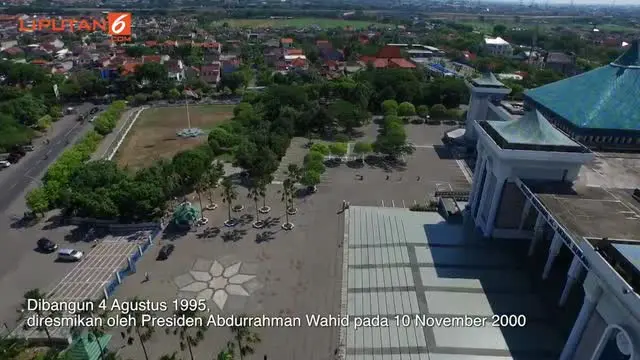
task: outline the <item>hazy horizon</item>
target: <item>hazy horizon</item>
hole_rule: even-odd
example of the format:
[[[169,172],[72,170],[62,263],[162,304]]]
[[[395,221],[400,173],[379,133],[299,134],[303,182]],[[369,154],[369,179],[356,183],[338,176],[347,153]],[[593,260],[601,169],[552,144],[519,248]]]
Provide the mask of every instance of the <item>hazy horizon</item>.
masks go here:
[[[610,5],[614,2],[612,0],[576,0],[573,2],[577,5]],[[615,5],[640,5],[640,0],[615,0]],[[549,4],[556,4],[560,5],[567,4],[567,5],[572,2],[569,0],[548,0]],[[490,0],[494,2],[515,3],[519,3],[519,0]],[[544,2],[547,0],[536,0],[536,3]],[[531,1],[527,0],[526,3]]]

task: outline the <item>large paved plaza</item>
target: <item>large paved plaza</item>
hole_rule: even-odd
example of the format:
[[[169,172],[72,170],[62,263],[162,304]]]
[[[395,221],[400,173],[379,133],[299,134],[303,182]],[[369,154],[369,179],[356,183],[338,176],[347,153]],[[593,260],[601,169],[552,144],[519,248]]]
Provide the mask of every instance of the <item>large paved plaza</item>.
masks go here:
[[[223,227],[228,212],[221,200],[219,209],[205,213],[210,223],[203,229],[174,236],[167,235],[137,264],[138,273],[128,278],[114,296],[123,299],[135,297],[160,301],[170,301],[178,297],[211,296],[210,307],[211,313],[296,316],[304,316],[309,314],[340,315],[340,306],[343,262],[344,214],[338,211],[343,200],[349,201],[353,205],[393,206],[401,207],[403,203],[408,207],[415,201],[424,203],[438,186],[468,188],[468,183],[454,160],[441,160],[433,148],[421,148],[407,157],[407,168],[388,171],[376,167],[350,168],[344,164],[336,168],[328,168],[317,194],[295,200],[299,212],[290,218],[296,227],[288,233],[280,229],[280,224],[285,221],[280,191],[281,185],[271,184],[267,204],[271,206],[272,227],[261,231],[251,228],[249,217],[255,216],[255,207],[246,196],[246,189],[239,188],[238,202],[246,206],[245,210],[233,216],[245,216],[243,224],[232,230]],[[300,328],[268,328],[256,329],[262,338],[262,343],[256,346],[256,360],[266,354],[271,358],[284,359],[333,359],[339,342],[339,328],[333,327],[324,328],[304,326]],[[208,331],[205,342],[195,350],[198,356],[207,356],[222,349],[231,336],[227,328],[213,328]],[[158,330],[149,343],[153,358],[178,350],[178,339]],[[177,248],[167,261],[156,261],[155,257],[160,245],[173,242]],[[125,357],[142,356],[139,346],[125,346],[121,351]],[[149,272],[150,281],[144,282],[144,272]],[[362,175],[364,180],[358,180],[355,175]],[[265,235],[257,242],[257,234]]]

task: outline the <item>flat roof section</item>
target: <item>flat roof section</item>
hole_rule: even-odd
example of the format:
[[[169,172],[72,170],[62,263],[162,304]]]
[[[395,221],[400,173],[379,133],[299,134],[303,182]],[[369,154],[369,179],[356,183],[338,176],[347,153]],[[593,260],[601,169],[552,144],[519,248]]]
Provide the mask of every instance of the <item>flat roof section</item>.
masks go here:
[[[565,228],[579,238],[584,237],[602,238],[606,237],[620,239],[636,239],[640,233],[640,213],[638,209],[638,204],[631,196],[633,190],[623,189],[606,189],[599,187],[591,187],[559,182],[531,183],[525,181],[532,192],[536,194],[542,203]]]
[[[615,243],[611,245],[629,262],[629,263],[633,265],[636,271],[640,271],[640,243],[634,244],[626,243],[628,244]]]
[[[563,344],[550,316],[533,291],[529,278],[514,255],[503,243],[482,241],[465,235],[463,225],[448,224],[437,212],[414,212],[403,209],[351,206],[345,213],[345,237],[346,285],[343,289],[343,314],[351,317],[352,325],[345,329],[342,340],[346,345],[346,360],[376,359],[489,360],[528,359],[534,360],[557,359]],[[525,327],[493,327],[490,320],[494,314],[523,314],[529,319]],[[387,319],[389,326],[364,326],[354,329],[354,319],[367,319],[377,317]],[[479,319],[480,323],[475,325],[445,326],[441,321],[459,322],[466,317],[470,319]],[[427,324],[422,324],[416,319],[422,319]]]

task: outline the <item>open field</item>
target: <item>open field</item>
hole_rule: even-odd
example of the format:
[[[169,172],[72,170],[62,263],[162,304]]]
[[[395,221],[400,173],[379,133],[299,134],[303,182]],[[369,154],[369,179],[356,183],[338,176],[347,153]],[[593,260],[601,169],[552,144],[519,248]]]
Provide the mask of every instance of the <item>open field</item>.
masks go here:
[[[116,160],[120,166],[127,166],[133,169],[149,166],[155,161],[161,158],[169,158],[180,151],[192,148],[206,141],[206,136],[195,138],[178,138],[175,133],[187,126],[186,112],[184,107],[162,107],[145,110],[129,133],[116,155]],[[198,106],[190,106],[189,110],[192,127],[198,127],[204,130],[210,129],[217,124],[232,117],[234,105],[202,105]]]
[[[349,26],[355,28],[366,28],[371,25],[384,26],[388,26],[388,25],[366,21],[350,20],[323,18],[293,18],[291,19],[228,19],[217,21],[212,24],[215,26],[221,26],[225,23],[232,27],[270,28],[280,28],[289,27],[302,28],[314,25],[324,28],[334,28],[338,27],[343,28]]]

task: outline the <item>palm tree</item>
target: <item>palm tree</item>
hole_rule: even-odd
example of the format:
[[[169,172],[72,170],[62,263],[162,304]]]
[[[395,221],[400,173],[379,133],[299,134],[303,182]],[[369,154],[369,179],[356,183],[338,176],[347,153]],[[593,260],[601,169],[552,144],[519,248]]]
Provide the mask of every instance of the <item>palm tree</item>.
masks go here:
[[[239,351],[240,359],[243,360],[246,355],[249,355],[254,353],[253,345],[257,344],[261,342],[261,340],[258,335],[254,332],[247,326],[231,326],[230,328]]]
[[[215,360],[234,360],[235,349],[235,345],[232,341],[228,341],[226,345],[226,349],[225,349],[218,353],[218,354]]]
[[[127,327],[126,332],[129,336],[127,340],[127,345],[132,345],[134,341],[132,334],[134,332],[139,341],[141,346],[146,360],[150,360],[148,354],[145,344],[145,342],[149,341],[155,332],[155,328],[149,324],[149,322],[143,324],[142,319],[143,315],[148,315],[151,313],[147,311],[136,310],[131,310],[130,315],[136,320]],[[135,297],[128,302],[134,304],[142,302],[143,301]]]
[[[293,181],[290,179],[286,179],[283,183],[282,201],[285,205],[286,210],[285,211],[286,222],[282,225],[283,229],[287,230],[291,230],[293,228],[293,224],[289,220],[290,210],[293,206],[293,202],[292,195],[294,188]]]
[[[204,218],[204,209],[202,201],[202,193],[206,191],[207,190],[207,186],[205,177],[203,176],[196,184],[195,186],[195,190],[198,197],[200,208],[200,219],[198,220],[203,220]]]
[[[171,333],[178,336],[180,340],[180,346],[181,352],[188,348],[191,360],[194,360],[193,348],[199,345],[204,338],[204,334],[208,328],[204,325],[194,327],[184,326],[178,326],[172,329],[166,329],[167,334]],[[197,318],[201,317],[196,311],[190,310],[177,310],[174,314],[178,317],[183,316],[187,318]]]
[[[46,299],[46,295],[37,288],[27,291],[23,296],[24,300],[20,307],[21,318],[28,316],[29,308],[29,302],[34,300],[39,302]],[[50,332],[48,328],[42,321],[39,326],[35,327],[35,330],[42,331],[46,334],[48,342],[52,346],[53,344]],[[33,311],[39,318],[48,317],[55,317],[57,313],[51,313],[43,311],[39,306]],[[30,329],[25,320],[23,327],[24,331]]]
[[[107,311],[102,311],[97,301],[92,307],[88,307],[84,311],[79,313],[79,316],[86,318],[100,319],[101,321],[92,322],[93,325],[86,328],[78,327],[71,327],[71,333],[74,338],[82,335],[85,330],[88,332],[89,340],[96,341],[100,352],[100,359],[106,360],[106,353],[100,340],[107,332],[106,322],[108,314]],[[87,300],[88,303],[91,300]]]
[[[231,226],[235,225],[235,221],[231,218],[231,210],[233,201],[237,199],[238,192],[237,191],[235,185],[232,181],[230,177],[225,177],[222,182],[222,186],[223,188],[222,192],[223,202],[228,203],[228,219],[224,225]]]
[[[294,206],[293,197],[295,190],[295,185],[301,181],[303,174],[303,170],[296,164],[291,163],[288,166],[286,174],[287,176],[287,180],[289,180],[289,187],[288,198],[289,200],[287,204],[286,212],[289,213],[295,214],[296,210]]]
[[[223,164],[220,162],[216,162],[215,164],[207,169],[204,176],[208,191],[208,196],[209,204],[206,209],[212,210],[217,208],[217,204],[213,203],[214,195],[213,189],[217,187],[220,179],[224,174]]]
[[[273,180],[273,176],[271,174],[261,177],[259,184],[262,198],[263,202],[262,207],[258,211],[264,214],[269,213],[271,209],[270,207],[266,205],[266,197],[267,187]]]
[[[266,187],[264,179],[260,178],[251,179],[248,197],[254,201],[256,212],[256,220],[252,225],[257,228],[261,228],[265,225],[259,218],[260,212],[258,206],[258,201],[262,196],[263,200],[266,196]]]

